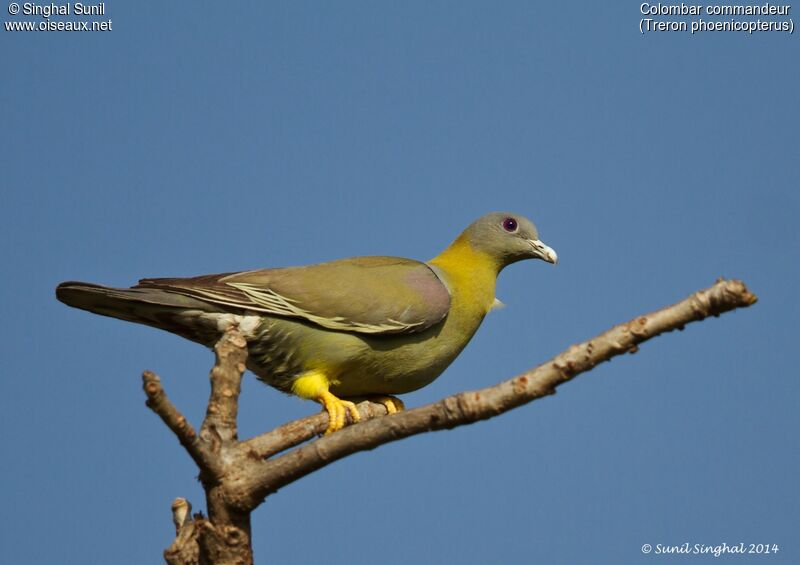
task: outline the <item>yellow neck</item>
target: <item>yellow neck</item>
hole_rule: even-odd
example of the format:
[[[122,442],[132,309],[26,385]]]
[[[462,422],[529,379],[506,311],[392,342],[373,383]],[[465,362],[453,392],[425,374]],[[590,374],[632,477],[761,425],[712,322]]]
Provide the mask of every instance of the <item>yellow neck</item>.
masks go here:
[[[453,300],[451,308],[466,314],[478,315],[482,318],[491,308],[495,299],[495,285],[499,267],[494,259],[488,254],[473,248],[466,236],[462,234],[442,253],[429,262],[443,271],[448,280]]]

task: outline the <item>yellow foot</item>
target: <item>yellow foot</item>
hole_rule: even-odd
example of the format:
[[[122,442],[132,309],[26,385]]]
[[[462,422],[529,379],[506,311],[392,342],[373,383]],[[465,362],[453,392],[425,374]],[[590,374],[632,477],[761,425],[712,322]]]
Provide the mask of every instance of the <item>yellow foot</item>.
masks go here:
[[[356,423],[360,421],[360,416],[355,404],[352,402],[340,399],[328,391],[323,391],[317,399],[323,405],[329,416],[329,422],[325,434],[326,435],[342,429],[346,423],[345,415],[349,412],[352,423]]]
[[[405,406],[403,402],[398,398],[393,396],[385,395],[387,396],[379,396],[369,397],[370,401],[382,404],[386,407],[388,415],[389,415],[405,410]]]

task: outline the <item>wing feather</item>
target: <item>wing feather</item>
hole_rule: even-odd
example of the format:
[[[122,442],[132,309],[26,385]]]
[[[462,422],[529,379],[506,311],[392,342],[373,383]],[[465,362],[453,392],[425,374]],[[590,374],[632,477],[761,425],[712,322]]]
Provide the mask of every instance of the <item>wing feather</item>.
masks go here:
[[[302,319],[328,329],[368,334],[412,333],[424,330],[442,321],[449,311],[450,295],[446,286],[427,264],[412,260],[392,257],[360,257],[307,266],[220,274],[181,279],[142,279],[137,287],[157,288],[210,302],[231,310],[253,312]]]

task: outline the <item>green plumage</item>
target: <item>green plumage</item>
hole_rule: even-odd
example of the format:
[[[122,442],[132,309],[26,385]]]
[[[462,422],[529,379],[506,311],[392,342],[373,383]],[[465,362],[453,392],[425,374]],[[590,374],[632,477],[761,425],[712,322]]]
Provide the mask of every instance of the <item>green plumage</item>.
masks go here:
[[[329,329],[377,334],[417,332],[438,323],[447,315],[450,298],[447,289],[431,268],[423,262],[395,257],[357,257],[308,266],[260,270],[183,279],[143,279],[136,288],[161,290],[210,302],[232,312],[269,314],[305,320]]]
[[[248,339],[248,366],[264,382],[289,393],[297,377],[314,372],[326,376],[332,394],[347,397],[411,392],[431,382],[448,366],[468,342],[493,304],[496,274],[506,265],[525,258],[539,258],[555,263],[555,253],[539,241],[535,226],[523,217],[495,212],[475,222],[441,254],[427,263],[395,257],[360,257],[301,267],[270,269],[187,278],[145,279],[131,289],[115,289],[87,283],[69,282],[58,285],[56,296],[66,304],[92,312],[161,328],[211,347],[227,327],[236,323]]]

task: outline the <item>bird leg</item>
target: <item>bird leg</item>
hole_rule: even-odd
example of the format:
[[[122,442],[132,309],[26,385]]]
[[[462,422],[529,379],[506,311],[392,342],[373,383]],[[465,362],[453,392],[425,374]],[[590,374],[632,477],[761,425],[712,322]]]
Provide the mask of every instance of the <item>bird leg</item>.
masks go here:
[[[327,435],[343,428],[346,423],[345,415],[349,412],[352,422],[356,423],[360,421],[360,416],[355,404],[350,401],[340,399],[325,389],[316,400],[323,405],[329,416],[329,422],[325,434]]]
[[[406,410],[402,400],[396,397],[388,395],[382,396],[372,396],[367,398],[371,401],[381,404],[386,407],[388,416],[389,415]]]
[[[362,395],[364,396],[349,397],[347,398],[357,404],[365,400],[383,405],[387,409],[387,416],[405,410],[405,406],[402,400],[394,396],[388,395]]]
[[[329,391],[331,381],[323,370],[313,369],[301,374],[292,384],[292,392],[302,398],[314,400],[322,404],[329,416],[329,422],[325,434],[327,435],[343,428],[346,423],[346,413],[349,412],[352,423],[357,423],[361,418],[354,402],[340,399]]]

